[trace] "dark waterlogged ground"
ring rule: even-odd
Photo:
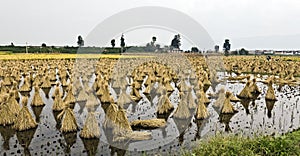
[[[168,118],[166,127],[164,128],[147,131],[152,133],[152,139],[147,141],[129,142],[125,146],[128,151],[108,145],[109,139],[104,131],[102,126],[105,116],[105,114],[101,106],[97,107],[99,125],[101,129],[101,138],[98,140],[84,140],[79,137],[80,130],[76,133],[62,134],[59,130],[55,118],[56,114],[52,112],[53,99],[46,96],[42,89],[40,93],[46,105],[43,107],[34,108],[29,106],[31,113],[35,116],[38,123],[38,127],[32,130],[23,132],[16,132],[10,127],[0,127],[1,138],[0,143],[0,151],[1,155],[21,155],[25,154],[38,155],[63,155],[67,154],[76,155],[112,155],[116,154],[121,155],[140,155],[143,153],[151,154],[162,153],[169,153],[179,155],[182,148],[189,148],[195,140],[204,139],[205,137],[212,136],[219,132],[223,133],[228,132],[236,134],[241,134],[249,136],[258,135],[269,135],[286,133],[294,130],[300,127],[300,86],[283,86],[273,85],[278,102],[265,102],[265,94],[267,90],[267,86],[259,82],[258,83],[259,88],[264,92],[255,100],[232,103],[238,111],[235,115],[219,115],[212,105],[216,100],[211,98],[211,102],[207,107],[210,114],[209,119],[198,121],[192,118],[186,122],[187,128],[182,135],[179,134],[178,123],[172,118]],[[149,101],[144,95],[144,98],[136,105],[130,105],[127,109],[127,114],[129,121],[140,119],[147,119],[156,118],[156,105],[158,100],[157,96]],[[74,110],[79,127],[82,128],[87,114],[87,110],[76,103]],[[242,90],[245,84],[237,82],[235,83],[226,83],[226,89],[232,92],[236,95]],[[176,89],[170,96],[171,101],[177,108],[178,98],[178,90]],[[34,93],[33,89],[30,94],[30,102]],[[52,86],[49,95],[55,90]],[[212,93],[212,87],[206,93]],[[217,85],[216,90],[221,88]],[[113,89],[111,93],[115,96]]]

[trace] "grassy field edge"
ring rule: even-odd
[[[300,155],[300,130],[280,136],[259,136],[252,138],[241,136],[224,136],[218,135],[201,141],[197,141],[193,146],[193,148],[189,151],[184,150],[182,155],[189,156],[200,155],[198,156],[207,155],[222,155],[226,156],[226,155],[230,156],[235,155],[289,155]]]

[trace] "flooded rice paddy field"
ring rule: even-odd
[[[1,155],[64,155],[68,154],[73,155],[139,155],[143,153],[151,154],[162,153],[180,154],[182,148],[189,148],[195,140],[203,139],[203,138],[214,135],[219,132],[226,133],[242,134],[247,136],[283,134],[300,128],[300,86],[280,86],[275,84],[273,85],[278,102],[265,101],[265,96],[267,89],[267,85],[257,82],[258,85],[262,92],[255,100],[232,103],[238,112],[232,115],[219,115],[218,111],[212,106],[216,99],[211,99],[211,103],[207,106],[210,116],[204,120],[195,120],[194,117],[186,120],[184,124],[179,123],[172,118],[172,114],[167,120],[167,127],[145,131],[152,132],[152,139],[144,141],[130,142],[122,145],[122,149],[110,145],[111,141],[110,136],[102,127],[105,117],[105,113],[101,104],[97,109],[98,114],[97,117],[101,131],[101,135],[100,139],[83,139],[79,137],[79,132],[64,134],[59,131],[59,126],[56,121],[57,113],[52,113],[52,108],[53,100],[51,96],[54,90],[53,86],[47,95],[42,89],[39,91],[46,105],[43,107],[33,107],[29,106],[31,112],[35,117],[38,123],[38,127],[29,131],[19,132],[14,131],[11,127],[0,127],[1,138],[0,141],[0,151]],[[158,101],[158,97],[149,99],[142,94],[145,87],[143,86],[140,92],[143,97],[137,104],[131,104],[127,109],[127,116],[130,122],[137,119],[147,119],[156,118],[156,105]],[[76,103],[74,110],[77,122],[80,128],[82,128],[87,115],[87,110],[83,107]],[[243,88],[246,84],[238,82],[229,82],[225,84],[226,89],[237,95]],[[178,88],[170,95],[170,100],[176,109],[178,102]],[[211,86],[206,93],[213,93],[213,90],[219,90],[222,85],[218,85],[213,89]],[[35,91],[33,89],[30,93],[29,103],[31,101]],[[177,130],[180,125],[185,125],[183,133],[179,134],[183,130]],[[116,101],[116,95],[113,89],[109,88]],[[91,80],[90,84],[94,82],[95,75]],[[175,87],[173,81],[171,86]],[[130,90],[128,87],[127,91],[129,94]]]

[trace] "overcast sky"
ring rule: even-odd
[[[223,40],[227,38],[231,39],[232,49],[243,47],[250,49],[300,49],[300,0],[200,0],[111,0],[107,1],[99,0],[89,0],[85,1],[81,0],[1,0],[0,11],[0,45],[6,45],[12,42],[16,45],[23,45],[27,42],[31,45],[40,45],[45,42],[48,45],[76,45],[76,40],[78,35],[87,36],[92,29],[102,21],[112,15],[124,10],[141,6],[159,6],[172,8],[185,13],[200,23],[207,31],[213,39],[216,44],[222,45]],[[144,44],[146,41],[151,39],[151,35],[138,39],[129,38],[130,35],[126,37],[127,44]],[[165,35],[155,34],[159,43],[170,44],[171,35],[166,37],[166,33],[161,33]]]

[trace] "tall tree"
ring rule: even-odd
[[[199,52],[199,49],[196,47],[192,47],[191,50],[191,52]]]
[[[156,44],[158,45],[155,45],[156,39],[155,35],[154,37],[153,35],[151,42],[146,44],[146,46],[145,50],[148,52],[154,52],[158,49],[160,49],[156,47],[159,46],[160,48],[160,45]]]
[[[84,41],[82,37],[82,36],[79,35],[78,38],[77,43],[79,47],[85,46],[84,45]]]
[[[111,45],[114,49],[115,45],[115,39],[112,39],[111,41]]]
[[[250,52],[245,49],[243,47],[240,51],[239,49],[239,55],[248,55],[249,53]]]
[[[40,45],[44,48],[47,47],[46,43],[42,43],[42,45]]]
[[[123,33],[120,40],[121,40],[121,42],[120,46],[123,48],[125,47],[125,39]]]
[[[154,36],[153,35],[151,45],[154,46],[156,41],[156,37]]]
[[[177,36],[176,34],[171,42],[171,48],[173,48],[180,49],[181,43],[180,42],[180,38],[181,40],[179,33]]]
[[[215,45],[215,52],[219,52],[219,45]]]
[[[231,49],[231,44],[229,43],[229,39],[225,39],[225,43],[223,44],[223,48],[225,52],[225,55],[228,56],[229,55],[230,47]]]

